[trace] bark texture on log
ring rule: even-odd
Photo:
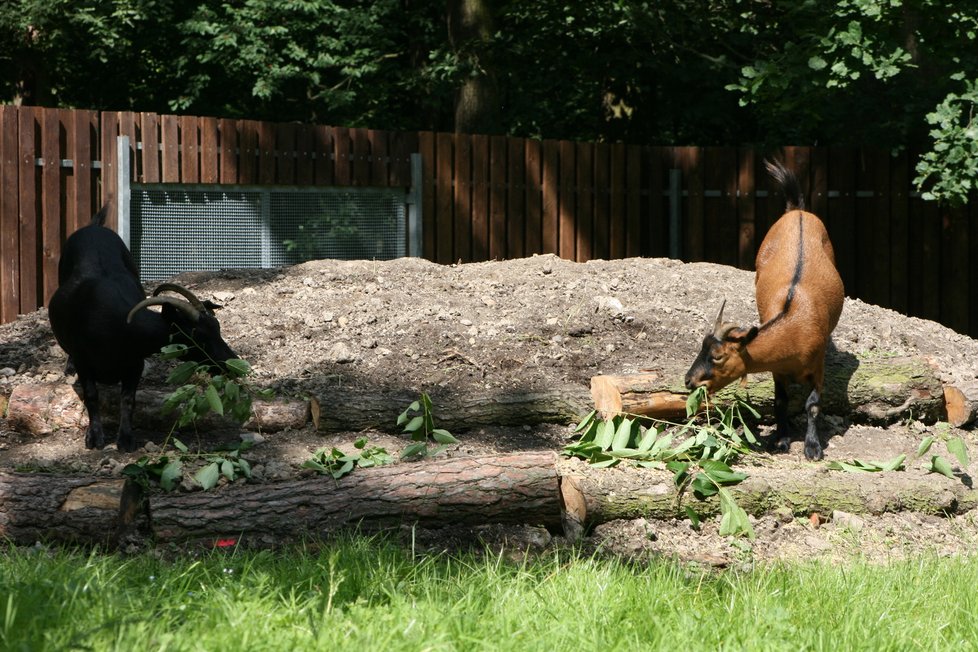
[[[950,479],[940,475],[906,471],[881,473],[826,472],[818,467],[800,466],[787,472],[765,473],[759,469],[752,471],[750,477],[730,489],[738,504],[749,513],[759,515],[787,508],[794,514],[827,513],[838,510],[856,514],[879,514],[888,512],[909,511],[939,515],[964,513],[978,507],[978,492],[968,488],[960,479]],[[700,502],[688,491],[679,502],[672,472],[649,470],[628,473],[589,468],[584,463],[562,462],[559,466],[563,485],[571,476],[584,499],[584,511],[577,515],[585,528],[615,519],[650,518],[655,519],[684,518],[683,508],[688,505],[702,515],[719,514],[719,501],[716,496]]]
[[[858,359],[853,356],[837,353],[827,358],[825,386],[822,396],[822,413],[845,416],[857,422],[892,423],[912,413],[913,418],[931,423],[944,417],[944,389],[934,370],[925,360],[917,358],[874,358]],[[597,376],[592,379],[592,396],[597,410],[606,416],[625,412],[667,420],[685,417],[687,391],[679,378],[669,379],[650,374],[620,376]],[[719,402],[730,401],[736,394],[745,397],[763,415],[774,415],[774,383],[770,374],[752,374],[743,390],[737,382],[718,392],[716,398]],[[800,412],[809,392],[789,389],[791,414]]]
[[[56,383],[25,384],[14,387],[8,404],[8,424],[19,432],[36,435],[45,435],[62,428],[87,429],[88,421],[78,390],[72,385]],[[243,428],[249,430],[274,432],[289,428],[301,428],[309,421],[309,401],[295,399],[278,398],[270,400],[254,400],[252,407],[252,417],[240,427],[231,420],[209,415],[200,420],[204,427],[219,429]],[[174,414],[162,414],[161,408],[170,392],[156,389],[138,390],[133,418],[136,429],[166,431],[173,425]],[[119,413],[119,387],[100,387],[100,406],[104,422],[111,428],[116,427]]]
[[[487,425],[513,426],[534,425],[544,423],[570,423],[590,411],[590,398],[586,389],[578,385],[567,385],[552,388],[545,392],[493,391],[475,395],[458,395],[447,393],[432,398],[434,405],[434,418],[439,427],[459,431]],[[329,431],[358,431],[370,428],[388,432],[401,432],[395,421],[405,407],[417,399],[417,394],[395,394],[365,390],[353,391],[343,388],[338,388],[334,391],[319,394],[316,398],[320,406],[319,429]]]
[[[86,544],[112,545],[116,536],[119,513],[124,484],[122,480],[108,480],[91,477],[80,477],[33,473],[0,473],[0,538],[26,546],[42,540]]]
[[[155,494],[148,499],[154,534],[159,542],[274,531],[277,537],[321,536],[343,526],[359,526],[369,529],[403,524],[440,525],[492,523],[513,523],[555,526],[561,524],[555,453],[543,452],[484,458],[462,458],[393,465],[355,471],[337,481],[325,476],[268,485],[232,485],[216,491],[181,494]]]

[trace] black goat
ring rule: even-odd
[[[86,448],[104,448],[105,440],[99,409],[97,383],[121,383],[120,414],[117,446],[120,451],[135,450],[131,421],[136,389],[143,370],[144,359],[171,342],[187,344],[187,359],[219,365],[237,356],[221,336],[219,323],[212,313],[213,304],[205,305],[188,290],[172,284],[159,285],[152,298],[146,298],[140,283],[137,269],[128,250],[120,237],[104,225],[107,210],[104,206],[92,219],[91,224],[78,230],[66,240],[59,263],[59,285],[49,304],[50,323],[58,342],[68,355],[77,372],[90,422],[85,440]],[[181,293],[187,300],[157,295],[167,290]],[[162,313],[143,309],[150,305],[162,305]]]

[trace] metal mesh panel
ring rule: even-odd
[[[163,279],[184,271],[215,270],[227,268],[272,267],[325,258],[350,259],[390,259],[406,255],[406,218],[405,191],[385,188],[243,189],[209,186],[133,185],[131,191],[130,224],[130,247],[144,280]]]

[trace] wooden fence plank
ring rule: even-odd
[[[350,134],[350,129],[343,127],[338,127],[333,130],[334,160],[334,183],[338,186],[347,186],[352,185],[353,164],[352,159],[352,146]]]
[[[489,260],[501,260],[507,258],[507,153],[507,138],[503,136],[492,136],[489,141]]]
[[[543,253],[543,186],[542,167],[543,149],[541,140],[525,140],[526,217],[524,254],[528,256],[534,254]]]
[[[512,259],[525,256],[526,202],[526,161],[525,156],[526,146],[524,138],[510,138],[505,140],[508,148],[507,187],[507,249],[504,257]]]
[[[161,141],[162,165],[161,170],[162,174],[161,183],[180,183],[180,152],[179,117],[172,115],[162,115],[161,120]]]
[[[456,258],[460,258],[463,262],[488,260],[489,251],[489,184],[490,162],[489,137],[484,135],[472,135],[471,143],[471,221],[466,218],[457,205],[455,218],[456,229],[470,229],[471,250],[458,250],[466,238],[456,231]],[[462,142],[469,137],[462,134],[455,134],[456,150],[456,157],[460,158],[464,155]],[[457,161],[456,169],[464,169],[465,163],[459,166]]]
[[[575,260],[576,230],[576,210],[574,186],[576,178],[575,144],[571,141],[561,140],[559,144],[559,182],[560,186],[558,196],[558,256],[570,260]]]
[[[273,123],[260,122],[257,124],[258,144],[257,150],[258,154],[257,167],[258,183],[262,185],[273,185],[276,181],[276,160],[277,156],[276,129]]]
[[[598,259],[610,259],[610,223],[611,219],[610,192],[611,164],[610,145],[606,143],[598,143],[594,146],[592,163],[594,178],[593,201],[592,239],[591,256]]]
[[[199,122],[200,134],[200,182],[206,184],[217,184],[220,180],[220,171],[219,164],[220,158],[218,120],[213,117],[202,117]]]
[[[198,118],[194,116],[180,116],[179,120],[180,132],[180,179],[182,183],[196,184],[200,182],[200,140]]]
[[[865,190],[871,186],[874,173],[872,160],[864,150],[857,150],[856,154],[855,195],[855,219],[856,251],[858,252],[855,256],[856,276],[853,295],[871,303],[876,303],[874,278],[875,272],[875,264],[873,260],[876,254],[873,213],[875,206],[873,197]]]
[[[626,193],[625,208],[626,212],[625,219],[625,256],[632,257],[640,255],[642,250],[641,193],[642,188],[641,155],[641,147],[633,145],[626,147]]]
[[[701,261],[705,259],[704,242],[704,213],[705,205],[703,172],[701,163],[702,155],[702,149],[695,147],[675,147],[675,155],[676,166],[682,171],[683,183],[687,192],[683,224],[683,260],[690,261]]]
[[[138,114],[129,111],[119,112],[119,128],[118,135],[128,137],[129,163],[129,177],[132,182],[138,180],[141,163],[138,147],[139,137],[137,125],[138,121]],[[113,151],[118,153],[118,142],[113,144]]]
[[[138,155],[141,160],[141,175],[138,180],[143,183],[158,183],[160,179],[160,137],[159,133],[160,121],[158,114],[154,113],[141,113],[140,118],[140,139],[142,147]]]
[[[880,149],[875,151],[866,151],[868,174],[863,184],[866,189],[873,193],[870,210],[872,231],[867,237],[872,242],[871,255],[872,262],[869,300],[875,304],[885,306],[892,305],[890,293],[891,271],[892,224],[893,216],[891,211],[892,193],[890,175],[893,162],[887,150]]]
[[[626,159],[625,146],[619,143],[611,144],[610,155],[610,188],[609,195],[610,199],[609,222],[609,259],[620,259],[626,255],[625,207],[625,175]]]
[[[296,185],[296,127],[294,123],[277,123],[275,127],[275,163],[276,171],[275,184],[288,186]]]
[[[253,185],[258,183],[258,161],[260,154],[260,148],[258,128],[258,123],[250,120],[242,120],[237,124],[238,132],[239,153],[238,162],[238,184]]]
[[[219,160],[219,183],[230,185],[238,183],[239,160],[238,161],[239,138],[238,126],[236,120],[225,118],[220,118],[217,125]]]
[[[351,155],[353,163],[353,170],[352,185],[361,186],[368,186],[371,184],[370,173],[370,143],[367,137],[367,130],[362,128],[356,128],[350,130],[352,142],[352,148]]]
[[[967,266],[969,251],[969,230],[967,208],[960,206],[945,206],[943,210],[941,241],[940,276],[938,283],[941,303],[940,310],[940,322],[959,332],[968,332],[968,316],[969,274]]]
[[[390,138],[389,147],[390,164],[388,174],[388,185],[395,187],[409,188],[411,184],[411,155],[419,151],[418,133],[399,131],[393,133]]]
[[[453,173],[453,139],[451,134],[443,133],[438,133],[435,138],[436,184],[436,196],[435,207],[437,236],[435,256],[435,261],[444,265],[455,261],[453,246],[455,242],[454,228],[456,224],[454,218]]]
[[[811,150],[811,181],[812,185],[806,203],[810,211],[818,216],[825,222],[828,209],[828,194],[829,190],[828,171],[828,159],[829,149],[825,147],[816,147]]]
[[[829,217],[828,228],[835,252],[837,266],[849,296],[854,296],[856,285],[856,254],[855,193],[856,186],[855,169],[856,152],[852,147],[833,147],[830,151],[829,185],[840,194],[836,197],[829,197]]]
[[[542,165],[542,218],[541,222],[542,230],[542,253],[558,253],[559,217],[558,213],[560,184],[560,158],[558,142],[553,140],[544,140],[542,146],[543,150]]]
[[[296,184],[300,186],[310,186],[314,184],[316,143],[313,133],[314,126],[306,124],[298,124],[296,128]]]
[[[108,202],[108,189],[102,184],[100,194],[95,191],[98,180],[103,178],[106,174],[103,170],[95,168],[94,162],[98,155],[98,133],[101,121],[99,115],[93,111],[78,111],[76,116],[69,152],[73,162],[72,183],[73,210],[67,214],[71,220],[69,234],[89,223],[95,210]]]
[[[39,233],[41,240],[40,250],[41,262],[40,276],[41,298],[43,305],[47,305],[58,284],[57,271],[63,237],[62,224],[62,217],[61,132],[61,119],[64,114],[60,110],[49,109],[43,111],[41,126],[41,155],[43,166],[41,174],[40,221]]]
[[[910,166],[907,153],[904,149],[895,157],[890,157],[888,162],[891,170],[889,206],[891,221],[889,288],[890,289],[888,306],[904,314],[908,311],[909,288],[909,254],[910,250],[909,231],[909,205],[908,198],[911,186]]]
[[[19,261],[18,152],[19,107],[8,105],[0,105],[0,318],[4,322],[14,321],[19,311],[20,297]]]
[[[39,221],[37,213],[37,172],[35,150],[35,136],[37,132],[39,116],[37,107],[21,107],[18,113],[19,122],[18,133],[18,160],[19,164],[18,179],[19,267],[19,311],[23,314],[35,311],[39,304],[38,272],[40,263],[38,256],[38,233]]]
[[[316,185],[331,186],[335,184],[334,173],[334,157],[335,147],[333,139],[333,128],[326,126],[315,126],[314,130],[315,148],[315,164],[314,181]]]
[[[389,154],[388,132],[371,129],[367,131],[367,139],[369,143],[370,157],[369,162],[371,170],[369,182],[369,185],[385,187],[389,185],[389,171],[390,167]]]
[[[646,147],[645,152],[647,175],[647,181],[649,192],[646,222],[647,227],[643,241],[643,255],[655,257],[667,257],[669,253],[669,220],[668,203],[664,193],[666,186],[666,168],[663,155],[664,148],[656,147]]]
[[[418,133],[418,151],[421,157],[422,177],[421,200],[422,233],[423,243],[423,256],[429,260],[438,260],[436,245],[439,235],[435,218],[436,214],[435,192],[438,182],[435,155],[435,137],[432,132],[426,131]]]
[[[719,191],[719,196],[704,197],[705,250],[709,261],[727,265],[736,265],[738,261],[738,246],[739,242],[736,197],[736,186],[737,180],[729,171],[736,170],[737,162],[736,149],[721,147],[710,147],[703,150],[704,185],[712,194]]]
[[[118,212],[117,195],[118,189],[116,140],[118,133],[118,120],[119,114],[115,112],[102,112],[100,121],[99,146],[97,157],[102,162],[99,174],[101,181],[102,204],[107,207],[107,213],[106,226],[117,230],[117,220]]]
[[[577,172],[576,185],[577,190],[576,195],[576,261],[584,262],[593,258],[594,218],[594,145],[590,143],[584,143],[578,142],[576,146]]]
[[[757,191],[755,174],[757,157],[753,148],[740,148],[737,154],[737,168],[738,172],[736,205],[738,230],[737,255],[737,266],[743,269],[754,270],[757,249],[755,244],[756,224]]]

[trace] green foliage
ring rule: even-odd
[[[754,534],[746,515],[724,487],[739,484],[748,474],[734,471],[729,465],[748,452],[757,441],[741,414],[745,409],[756,418],[758,414],[751,406],[738,400],[723,410],[709,405],[702,420],[699,415],[701,406],[707,399],[705,387],[690,393],[687,403],[687,422],[681,425],[650,419],[651,427],[642,426],[642,419],[620,414],[608,420],[601,420],[593,410],[574,430],[581,436],[562,450],[564,455],[578,457],[599,468],[614,466],[624,461],[645,468],[667,468],[674,473],[674,481],[680,495],[690,487],[699,501],[719,493],[720,499],[722,534],[745,535],[753,540]],[[697,528],[700,518],[688,505],[685,511]]]
[[[948,423],[937,424],[944,427],[938,429],[940,439],[944,441],[947,449],[958,461],[961,466],[966,468],[970,462],[966,443],[959,437],[950,437]],[[952,479],[956,479],[951,463],[941,455],[931,455],[928,471],[934,473],[938,473]],[[925,456],[936,439],[933,435],[924,438],[918,447],[916,458]]]
[[[366,468],[388,464],[394,461],[393,457],[382,447],[367,447],[367,437],[360,437],[354,442],[354,446],[357,450],[352,453],[346,453],[335,448],[330,449],[324,448],[318,449],[311,458],[303,463],[301,467],[312,469],[321,474],[330,475],[335,479],[339,479],[353,471],[355,467]]]
[[[185,465],[196,465],[203,459],[204,465],[193,476],[196,483],[206,491],[217,485],[223,475],[229,482],[251,477],[250,463],[240,455],[252,447],[252,442],[234,443],[224,447],[218,452],[191,452],[187,446],[175,437],[172,441],[177,458],[162,454],[154,458],[143,456],[136,461],[125,466],[122,471],[123,476],[148,490],[153,482],[157,482],[164,491],[173,491],[183,479]]]
[[[933,139],[933,148],[922,155],[916,167],[918,175],[914,181],[918,188],[928,188],[923,194],[924,199],[943,201],[953,204],[965,204],[971,192],[978,187],[978,123],[975,115],[978,108],[978,79],[963,80],[964,88],[961,92],[950,92],[933,112],[927,113],[926,121],[932,128],[930,134]]]
[[[867,461],[856,459],[851,462],[832,461],[826,464],[827,468],[834,470],[839,470],[858,473],[871,472],[900,471],[905,470],[904,462],[906,458],[906,454],[901,454],[889,460],[885,461]]]
[[[424,457],[434,456],[444,450],[449,445],[458,443],[457,439],[449,432],[435,427],[432,411],[432,405],[429,397],[426,393],[422,393],[419,401],[413,401],[398,417],[396,424],[404,427],[404,433],[410,433],[412,442],[402,453],[401,458]],[[429,440],[433,440],[439,445],[429,450]]]
[[[250,418],[253,396],[271,397],[271,390],[255,390],[247,380],[252,372],[250,365],[243,359],[226,360],[226,372],[214,362],[200,363],[192,361],[181,362],[168,376],[167,384],[180,386],[163,401],[163,413],[177,412],[175,427],[185,427],[211,412],[220,416],[227,416],[242,424]],[[165,359],[178,359],[184,355],[188,347],[183,344],[170,344],[163,347],[161,356]]]

